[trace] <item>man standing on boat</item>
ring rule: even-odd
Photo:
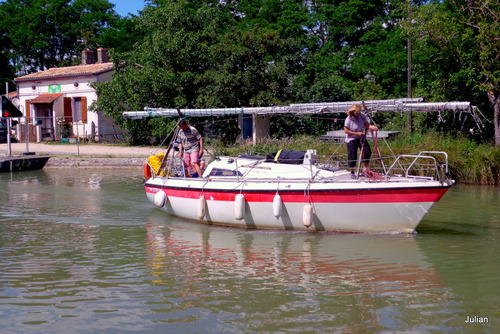
[[[189,125],[186,120],[182,120],[178,123],[181,130],[179,132],[178,139],[180,140],[179,149],[179,155],[183,160],[185,171],[188,171],[189,167],[193,168],[195,172],[191,177],[201,177],[202,173],[200,166],[200,161],[199,161],[203,154],[203,139],[201,135],[195,127]]]
[[[351,177],[356,178],[354,171],[354,167],[356,166],[357,156],[357,150],[361,148],[361,161],[365,167],[364,174],[370,177],[369,163],[372,152],[368,142],[366,139],[366,134],[368,130],[375,131],[379,129],[376,126],[370,125],[367,117],[361,113],[361,104],[354,104],[347,112],[348,116],[345,120],[344,127],[344,131],[346,135],[345,141],[347,145],[348,157],[348,165],[351,170]]]

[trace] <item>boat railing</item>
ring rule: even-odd
[[[422,151],[417,154],[404,154],[396,156],[394,161],[387,170],[386,175],[389,176],[396,173],[400,170],[402,170],[402,175],[407,178],[434,179],[438,180],[442,183],[449,181],[448,160],[448,156],[446,152],[436,151]],[[435,156],[441,156],[445,158],[443,163],[438,162]]]
[[[152,165],[148,160],[146,163],[147,166],[144,168],[149,168],[151,176],[153,179],[159,176],[164,177],[186,177],[185,172],[183,165],[182,158],[176,156],[172,157],[165,158],[158,166]]]
[[[446,152],[436,151],[422,151],[415,154],[405,154],[379,157],[372,155],[370,162],[370,169],[375,175],[372,180],[388,181],[394,176],[403,176],[408,178],[423,179],[435,179],[444,182],[449,180],[448,160],[448,156]],[[334,156],[324,157],[318,157],[317,166],[322,169],[333,171],[343,169],[349,169],[348,162],[346,154],[337,154]],[[361,166],[361,161],[355,161],[358,168],[358,173],[362,172]]]
[[[378,175],[377,181],[389,181],[395,176],[400,176],[408,178],[431,180],[438,180],[442,183],[449,182],[448,156],[446,152],[436,151],[422,151],[416,154],[405,154],[389,157],[371,159],[370,169]],[[347,161],[340,159],[338,161],[326,160],[322,160],[321,156],[311,155],[311,159],[306,159],[302,165],[308,166],[311,174],[308,177],[312,183],[317,177],[319,171],[313,172],[313,165],[322,170],[336,171],[348,169],[347,165]],[[186,177],[181,158],[177,157],[173,157],[166,159],[162,170],[155,172],[151,166],[152,179],[158,176],[182,178]],[[233,161],[234,176],[240,181],[254,168],[266,168],[261,165],[266,159],[255,159],[249,163],[249,157],[243,156],[242,158],[234,157],[229,158]],[[321,183],[325,181],[325,178],[320,178]]]

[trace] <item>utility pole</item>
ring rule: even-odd
[[[408,98],[412,98],[412,44],[410,39],[408,39],[407,42],[408,59],[407,70],[407,96]],[[410,109],[407,113],[407,127],[410,133],[412,130],[412,112]]]
[[[407,96],[408,98],[412,98],[412,43],[410,38],[408,38],[407,41]],[[407,113],[407,128],[409,132],[412,132],[412,113],[410,109]],[[408,19],[410,19],[411,5],[411,1],[413,0],[408,0],[407,5],[407,11]]]

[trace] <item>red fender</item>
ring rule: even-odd
[[[147,179],[151,178],[152,174],[151,173],[151,169],[148,163],[144,163],[143,169],[143,173],[146,180]]]

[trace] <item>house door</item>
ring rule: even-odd
[[[54,120],[53,103],[38,103],[34,105],[35,113],[34,117],[35,123],[38,127],[37,136],[37,140],[38,142],[42,141],[55,140],[55,127]]]

